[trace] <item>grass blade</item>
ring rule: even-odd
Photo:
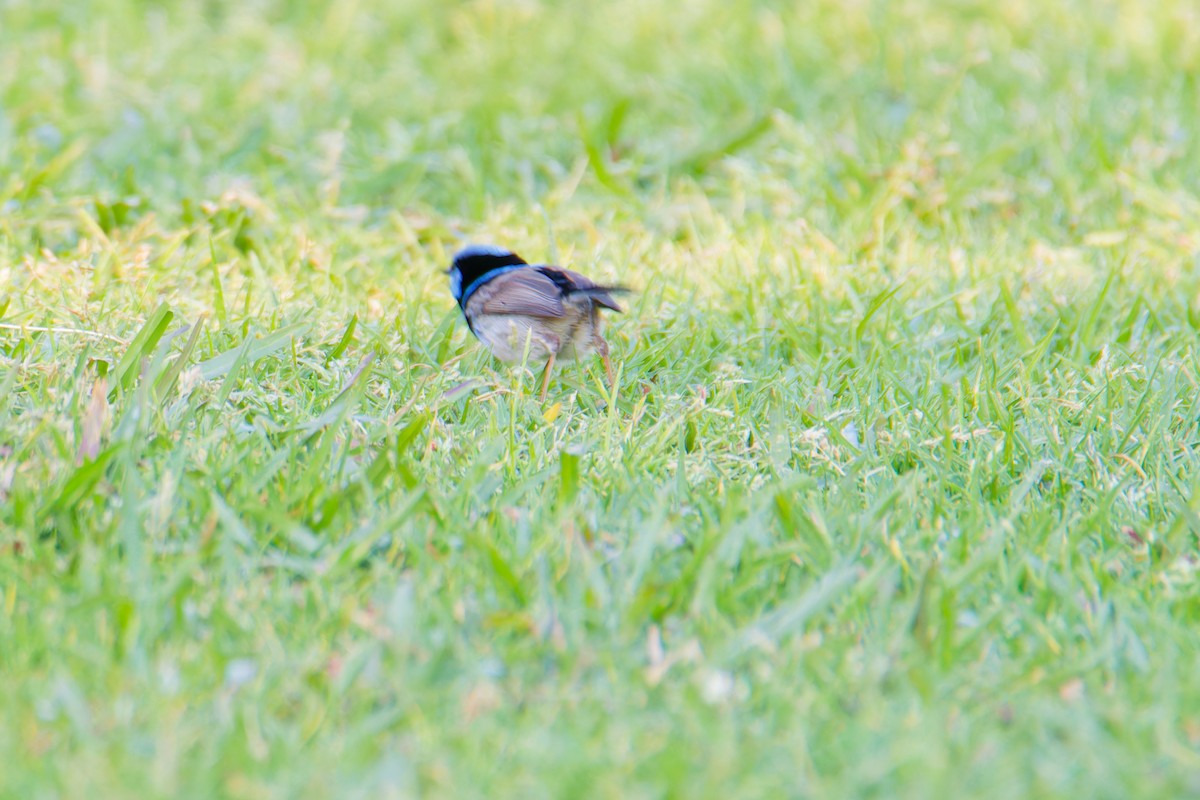
[[[273,332],[257,340],[247,339],[242,345],[224,352],[197,365],[204,380],[214,380],[227,374],[242,359],[251,363],[272,354],[286,346],[294,336],[307,332],[311,323],[302,322],[293,324]]]
[[[114,400],[118,392],[129,388],[135,379],[142,359],[153,351],[175,315],[165,303],[159,306],[139,331],[124,353],[115,370],[114,377],[114,385],[109,395],[109,400]]]
[[[327,364],[335,360],[345,353],[352,341],[358,322],[358,317],[355,313],[351,318],[343,335],[335,347],[326,359]]]
[[[175,361],[160,376],[156,383],[155,390],[156,397],[166,398],[175,386],[181,373],[186,366],[194,350],[203,329],[202,320],[195,323],[192,327],[191,333],[183,349]]]

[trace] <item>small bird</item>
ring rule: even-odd
[[[518,362],[526,358],[547,361],[541,382],[540,400],[545,401],[552,367],[557,360],[581,359],[593,353],[601,355],[610,386],[615,382],[607,343],[601,334],[600,308],[623,311],[611,294],[630,291],[625,287],[599,285],[579,273],[556,266],[530,264],[510,250],[492,245],[470,245],[457,252],[448,271],[451,293],[459,305],[472,332],[501,361]]]

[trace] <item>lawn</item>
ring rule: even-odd
[[[0,798],[612,797],[1181,797],[1200,793],[1200,9],[1192,0],[557,2],[528,0],[69,2],[0,1]],[[536,370],[498,365],[468,332],[442,273],[465,241],[487,241],[637,289],[607,329],[620,380],[610,392],[598,362],[563,366],[540,404]]]

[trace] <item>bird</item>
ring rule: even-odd
[[[602,286],[581,274],[558,266],[529,263],[510,249],[490,244],[470,244],[455,253],[448,271],[451,294],[457,302],[472,333],[501,361],[511,363],[527,359],[546,362],[541,381],[539,400],[545,402],[552,369],[557,360],[582,359],[596,352],[601,357],[611,388],[615,383],[608,345],[601,332],[600,310],[624,311],[611,295],[631,291],[625,286]]]

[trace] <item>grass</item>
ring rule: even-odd
[[[694,2],[145,3],[0,4],[0,695],[0,795],[7,797],[756,796],[1180,797],[1200,792],[1200,347],[1200,18],[1193,2]],[[596,364],[565,367],[539,405],[534,373],[495,365],[467,333],[439,271],[462,239],[493,241],[639,288],[609,332],[621,384],[611,395]]]

